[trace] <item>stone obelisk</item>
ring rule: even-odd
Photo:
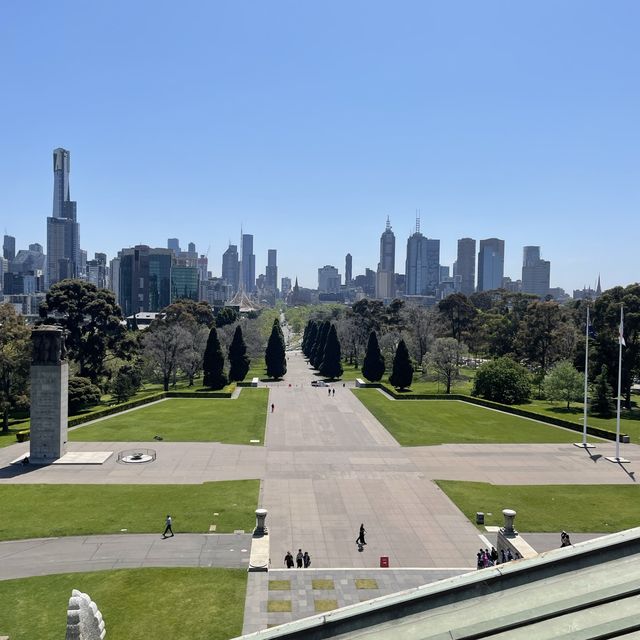
[[[33,464],[49,464],[60,458],[66,453],[68,411],[68,367],[63,332],[58,326],[42,325],[32,331],[33,350],[31,368],[30,448],[29,461]]]

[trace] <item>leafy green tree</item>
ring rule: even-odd
[[[473,395],[505,404],[517,404],[525,402],[529,399],[531,392],[528,370],[508,357],[501,357],[483,364],[477,371],[474,383]]]
[[[592,317],[592,325],[595,332],[593,358],[594,372],[606,365],[609,377],[609,384],[617,390],[619,342],[618,337],[621,304],[624,310],[624,338],[626,345],[622,349],[621,394],[626,408],[631,409],[631,388],[635,378],[640,374],[640,282],[623,287],[615,287],[604,292],[595,302]]]
[[[66,329],[65,340],[69,357],[79,365],[79,375],[96,383],[105,372],[105,361],[110,355],[127,360],[132,357],[135,343],[122,324],[123,319],[121,311],[112,292],[105,289],[97,289],[93,284],[79,280],[64,280],[55,284],[51,287],[39,309],[40,316],[49,324],[56,324]]]
[[[8,433],[10,412],[16,409],[26,409],[29,405],[29,377],[32,348],[31,339],[31,332],[23,316],[17,314],[12,304],[0,304],[0,411],[2,411],[2,433]]]
[[[249,369],[250,361],[247,355],[247,349],[243,337],[241,326],[237,325],[235,330],[233,338],[229,348],[228,356],[230,365],[229,372],[229,381],[241,381],[245,379]]]
[[[435,374],[436,378],[445,385],[446,393],[450,394],[452,386],[457,379],[462,358],[466,355],[468,351],[466,345],[453,338],[437,338],[430,351],[425,358],[425,363],[427,370],[432,370]]]
[[[215,322],[217,329],[227,325],[232,324],[237,321],[238,317],[236,310],[231,307],[223,307],[217,314],[215,318]]]
[[[141,375],[131,367],[126,365],[119,369],[111,381],[109,388],[110,392],[117,402],[124,402],[134,395],[141,385]]]
[[[71,377],[68,382],[68,409],[70,414],[75,414],[88,408],[96,405],[100,403],[101,395],[100,389],[91,383],[89,379],[81,377]]]
[[[385,371],[385,362],[381,352],[375,330],[370,332],[365,355],[363,362],[362,371],[363,376],[368,380],[372,382],[377,382],[381,380]]]
[[[331,324],[327,339],[322,362],[318,370],[322,376],[332,379],[340,378],[343,373],[343,368],[341,362],[341,348],[336,329],[335,324]]]
[[[187,319],[192,319],[199,325],[203,325],[210,328],[216,320],[210,305],[204,301],[197,302],[190,299],[180,299],[175,301],[163,310],[166,321],[181,321]]]
[[[592,391],[593,396],[591,406],[592,411],[602,417],[607,418],[612,415],[613,390],[609,382],[609,373],[606,365],[603,365],[600,373],[595,379]]]
[[[401,339],[398,344],[393,362],[392,371],[388,381],[397,389],[406,389],[410,387],[413,379],[413,368],[405,341]]]
[[[544,390],[546,398],[553,401],[560,400],[565,402],[568,410],[570,407],[570,402],[579,400],[582,398],[584,390],[584,374],[576,370],[572,363],[566,359],[555,364],[552,369],[548,372],[544,380]]]
[[[287,370],[285,348],[284,340],[277,318],[273,324],[271,333],[267,345],[265,353],[265,360],[267,376],[276,379],[280,379],[285,375]]]
[[[214,325],[210,330],[204,354],[203,363],[203,386],[216,390],[222,389],[227,383],[227,377],[224,372],[224,358],[218,337],[216,328]]]
[[[462,342],[463,335],[471,326],[476,313],[475,308],[464,294],[460,293],[454,293],[439,302],[438,307],[439,312],[446,318],[451,330],[451,336],[459,342]]]

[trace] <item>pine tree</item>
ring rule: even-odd
[[[221,389],[227,384],[227,378],[224,372],[224,358],[215,326],[210,330],[204,354],[203,363],[203,386],[216,390]]]
[[[413,375],[413,367],[411,363],[409,354],[404,340],[400,340],[396,352],[393,362],[392,372],[389,378],[389,382],[397,389],[405,389],[411,386]]]
[[[309,359],[318,334],[318,323],[315,321],[309,321],[309,327],[306,341],[303,346],[303,352],[305,356]]]
[[[372,382],[377,382],[381,380],[385,370],[385,362],[380,350],[377,336],[375,331],[371,331],[369,337],[365,355],[363,362],[362,371],[363,376],[368,380]]]
[[[310,357],[310,362],[314,369],[319,369],[324,354],[324,350],[326,346],[326,340],[331,324],[327,319],[320,325],[317,338],[316,338],[312,353]]]
[[[284,340],[282,334],[277,318],[274,322],[265,353],[265,360],[267,376],[276,379],[280,379],[285,375],[287,370]]]
[[[237,324],[232,341],[230,345],[228,355],[230,367],[229,372],[229,381],[241,381],[245,379],[250,365],[250,359],[246,354],[247,350],[243,336],[241,326]]]
[[[343,370],[341,362],[341,349],[336,330],[335,325],[331,324],[327,337],[324,353],[319,369],[320,374],[325,377],[332,379],[338,378],[342,376]]]
[[[611,409],[613,391],[608,379],[608,369],[606,365],[603,365],[600,374],[596,377],[593,389],[594,394],[591,406],[592,411],[602,417],[608,417],[612,414]]]

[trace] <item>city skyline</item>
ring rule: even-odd
[[[128,7],[124,22],[117,2],[101,8],[71,3],[61,9],[42,3],[37,21],[30,6],[10,5],[0,26],[0,51],[8,61],[5,87],[12,99],[0,105],[6,152],[0,156],[0,223],[22,248],[32,243],[47,244],[45,219],[51,210],[50,152],[60,146],[74,155],[73,196],[79,205],[83,249],[115,256],[120,249],[141,244],[162,248],[170,236],[196,241],[201,253],[209,252],[212,271],[219,276],[220,258],[230,242],[237,245],[241,226],[255,237],[254,254],[261,270],[270,248],[278,249],[278,273],[313,288],[318,268],[329,263],[342,269],[345,253],[353,255],[353,277],[377,266],[379,233],[389,215],[397,239],[396,272],[405,261],[406,240],[414,230],[415,210],[420,209],[423,235],[440,241],[440,263],[452,267],[460,238],[505,240],[504,275],[519,279],[523,246],[540,246],[551,265],[551,286],[571,290],[594,284],[600,273],[604,288],[639,280],[631,232],[639,209],[640,87],[633,80],[640,56],[634,29],[640,18],[640,5],[626,0],[607,6],[573,0],[519,5],[461,2],[452,7],[408,2],[394,9],[373,3],[366,10],[333,2],[317,7],[287,3],[274,7],[192,6],[183,11],[139,5]],[[59,59],[63,59],[70,91],[59,101]]]

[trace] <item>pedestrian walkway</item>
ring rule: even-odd
[[[272,570],[267,574],[250,574],[247,589],[243,635],[320,613],[440,580],[474,570],[473,566],[459,568],[430,570],[422,569],[369,569],[365,570],[339,569],[324,570],[320,569],[289,569]]]

